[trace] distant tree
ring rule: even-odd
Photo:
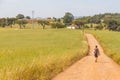
[[[7,18],[6,21],[7,26],[10,26],[12,29],[12,25],[14,25],[16,20],[16,18]]]
[[[57,22],[61,22],[61,19],[59,18],[58,17]]]
[[[26,19],[31,19],[31,17],[30,16],[26,16]]]
[[[57,19],[57,18],[53,17],[53,19],[56,23]]]
[[[44,30],[45,28],[46,27],[44,26],[49,25],[49,21],[45,20],[38,20],[38,24],[40,24],[43,28]]]
[[[77,19],[73,21],[73,24],[77,25],[79,28],[79,29],[83,27],[86,22],[87,24],[87,21],[85,20]]]
[[[110,30],[116,31],[118,26],[119,26],[118,22],[114,20],[106,20],[105,23],[109,26],[107,28]]]
[[[50,17],[46,18],[51,20],[53,18]]]
[[[1,27],[5,27],[6,25],[6,19],[5,18],[1,18],[0,21],[0,25]]]
[[[98,24],[98,25],[94,27],[96,31],[97,30],[102,30],[104,28],[102,24]]]
[[[65,26],[65,25],[59,22],[53,22],[52,24],[51,22],[51,27],[54,28],[58,29],[59,28],[64,28]]]
[[[15,18],[11,18],[13,22],[13,25],[16,24],[16,20],[18,19]]]
[[[53,17],[53,21],[56,22],[61,22],[61,20],[62,19],[58,18]]]
[[[19,19],[15,22],[20,26],[20,30],[23,26],[24,29],[26,27],[27,21],[22,19]]]
[[[66,12],[63,18],[63,23],[65,23],[65,25],[68,25],[66,26],[70,25],[71,25],[71,24],[74,19],[74,17],[71,13],[67,12],[67,14]]]
[[[94,17],[90,19],[87,21],[90,23],[92,23],[98,24],[102,21],[98,18],[94,18]]]
[[[15,17],[18,19],[22,19],[25,18],[23,14],[19,14]]]

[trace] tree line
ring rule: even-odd
[[[27,15],[25,20],[25,18],[23,14],[19,14],[14,18],[0,18],[0,27],[4,27],[3,28],[7,26],[10,26],[12,29],[13,25],[17,24],[21,27],[20,28],[24,27],[25,29],[25,25],[29,22],[27,22],[27,19],[30,19],[29,15],[28,17]]]
[[[19,14],[15,17],[13,18],[0,18],[0,27],[4,27],[2,28],[7,27],[11,27],[12,29],[13,25],[18,24],[20,29],[27,27],[26,26],[26,24],[30,23],[31,25],[33,20],[35,24],[36,23],[42,26],[44,30],[47,24],[48,25],[49,25],[53,28],[63,28],[68,25],[70,25],[70,24],[72,21],[74,19],[72,14],[68,12],[68,13],[65,14],[64,18],[54,18],[56,17],[44,19],[38,19],[40,20],[34,19],[35,20],[31,19],[31,17],[30,16],[26,16],[26,18],[23,14]]]
[[[120,31],[120,14],[118,13],[104,13],[106,14],[101,14],[95,15],[91,17],[91,16],[84,17],[84,19],[88,20],[88,23],[92,25],[90,26],[93,27],[93,25],[91,24],[96,24],[98,25],[94,26],[95,29],[107,29],[111,31]]]
[[[120,31],[120,14],[118,13],[110,13],[100,14],[92,16],[88,16],[82,17],[74,18],[73,14],[69,12],[66,12],[64,16],[61,18],[57,18],[53,17],[53,18],[40,19],[36,20],[38,19],[33,20],[38,24],[41,25],[44,30],[46,26],[46,25],[50,25],[52,29],[53,28],[64,28],[71,25],[76,25],[77,27],[77,29],[88,28],[94,28],[95,30],[100,29],[98,30],[106,29],[114,31]],[[0,27],[4,27],[8,26],[12,28],[14,26],[12,25],[18,24],[20,29],[24,28],[27,26],[25,25],[29,23],[32,24],[31,21],[32,23],[32,20],[30,16],[26,16],[26,18],[23,14],[19,14],[14,18],[0,18]]]

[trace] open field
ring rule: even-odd
[[[86,55],[88,51],[88,46],[86,40],[86,38],[82,35],[80,30],[69,30],[61,29],[57,30],[55,29],[39,30],[28,30],[20,29],[22,30],[4,29],[0,29],[0,80],[49,80],[54,76],[65,69],[67,67],[77,60]]]
[[[102,45],[106,54],[109,56],[119,64],[120,64],[120,43],[119,45],[120,41],[120,32],[106,31],[88,31],[91,33],[95,35],[95,36]]]

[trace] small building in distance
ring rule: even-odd
[[[73,25],[67,26],[67,29],[78,29],[80,28],[76,25],[72,24]]]

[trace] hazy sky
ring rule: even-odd
[[[0,0],[0,17],[14,17],[18,14],[20,13],[25,15],[26,16],[31,16],[32,10],[36,11],[35,12],[35,17],[60,17],[64,16],[65,12],[70,12],[75,16],[87,16],[96,14],[109,12],[116,13],[120,13],[120,0]]]

